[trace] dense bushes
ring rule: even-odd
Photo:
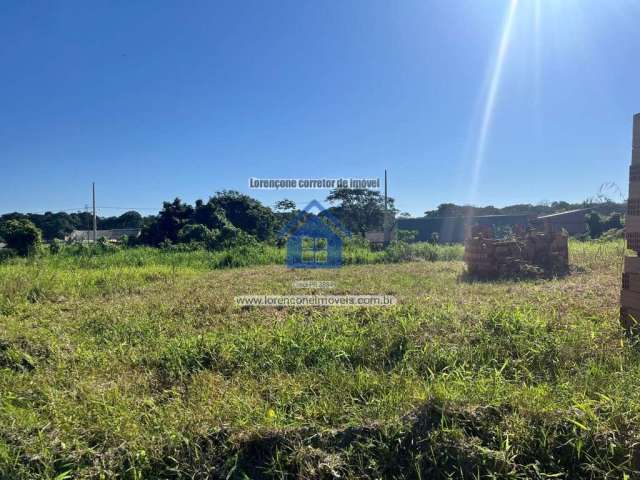
[[[197,243],[209,249],[214,250],[234,245],[251,243],[256,240],[262,241],[273,240],[276,224],[276,217],[272,211],[253,198],[234,191],[219,192],[207,202],[197,200],[194,208],[177,198],[172,202],[165,202],[156,220],[143,229],[140,242],[147,245],[157,246],[169,243]]]
[[[599,214],[595,212],[590,212],[586,217],[587,226],[590,238],[599,238],[603,233],[611,231],[618,231],[623,229],[623,225],[621,215],[618,213],[614,213],[605,219]]]
[[[9,220],[0,225],[0,237],[4,239],[8,248],[14,251],[18,254],[24,256],[34,253],[42,241],[42,233],[31,221],[24,219]]]

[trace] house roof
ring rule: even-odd
[[[560,212],[552,214],[537,217],[538,220],[542,219],[557,218],[562,216],[575,214],[580,213],[586,213],[592,210],[591,208],[584,208],[582,209],[576,209],[568,211]]]
[[[480,219],[490,219],[523,218],[527,218],[532,216],[526,213],[520,214],[507,214],[485,215],[473,215],[469,216],[461,215],[453,216],[431,217],[424,216],[422,217],[417,217],[416,219],[442,220],[459,219],[463,218]]]
[[[126,228],[124,229],[96,230],[97,239],[103,238],[110,240],[117,240],[124,236],[133,236],[137,237],[141,233],[141,229],[135,228]],[[93,240],[93,230],[74,230],[67,236],[67,240],[75,240],[79,241],[88,239]]]

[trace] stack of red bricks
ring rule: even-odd
[[[636,114],[634,118],[633,129],[632,162],[630,168],[628,206],[625,227],[625,236],[628,248],[640,254],[640,114]],[[640,257],[635,256],[631,257],[625,257],[621,296],[621,322],[624,328],[630,333],[640,331]]]
[[[541,273],[564,273],[568,268],[568,249],[567,236],[559,232],[543,232],[531,231],[518,235],[512,240],[497,240],[493,238],[491,232],[473,230],[465,245],[464,259],[467,265],[468,272],[473,275],[492,277],[503,275],[507,276],[533,272],[536,268]]]

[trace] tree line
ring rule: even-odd
[[[45,241],[51,241],[54,239],[63,239],[74,230],[88,230],[92,229],[93,223],[93,217],[91,213],[87,212],[68,213],[64,212],[45,212],[44,214],[24,213],[13,212],[0,216],[0,224],[4,223],[10,220],[28,220],[32,223],[42,232],[42,236]],[[103,217],[97,217],[97,228],[102,229],[141,228],[153,222],[155,216],[150,216],[144,217],[139,213],[135,211],[128,211],[119,216]]]
[[[211,249],[220,249],[232,245],[239,245],[258,242],[278,242],[278,231],[296,217],[304,218],[313,213],[303,213],[293,201],[286,199],[279,201],[272,208],[249,196],[233,190],[226,190],[217,193],[206,201],[198,199],[193,206],[178,198],[164,202],[158,214],[144,217],[136,211],[130,211],[118,216],[97,218],[97,229],[140,228],[142,234],[137,238],[128,239],[128,244],[141,244],[153,246],[164,246],[174,244],[196,244]],[[11,213],[0,216],[0,239],[10,248],[21,254],[26,254],[42,241],[52,242],[63,239],[74,230],[90,230],[93,222],[92,215],[87,212],[69,213],[61,212],[43,214]],[[434,210],[425,211],[425,217],[442,217],[468,215],[485,215],[518,214],[542,215],[580,208],[591,208],[598,212],[587,217],[591,236],[598,236],[603,232],[621,225],[620,217],[625,211],[626,205],[608,200],[603,202],[584,202],[580,203],[556,202],[541,205],[519,204],[499,208],[491,206],[481,207],[443,203]],[[380,192],[367,189],[337,189],[331,191],[325,200],[331,206],[320,217],[328,212],[353,233],[364,236],[365,232],[382,228],[386,202]],[[397,214],[393,199],[388,197],[386,209]]]
[[[127,239],[128,244],[140,244],[154,246],[165,246],[173,244],[197,244],[209,249],[218,249],[258,242],[278,242],[278,231],[298,216],[303,220],[314,213],[301,211],[293,201],[286,199],[280,201],[272,208],[249,196],[236,191],[226,190],[217,193],[206,201],[198,199],[193,206],[176,197],[173,201],[165,201],[157,215],[142,217],[139,213],[131,211],[117,217],[97,218],[97,229],[141,228],[141,236]],[[74,230],[89,230],[92,225],[92,216],[88,213],[49,212],[42,214],[9,213],[0,217],[0,240],[4,240],[10,248],[22,254],[34,249],[42,240],[52,242],[63,239]],[[363,235],[367,231],[381,228],[384,216],[385,200],[379,192],[366,189],[332,190],[325,200],[331,207],[318,215],[323,216],[328,212],[338,219],[351,232]],[[387,199],[387,208],[395,212],[393,199]]]
[[[438,217],[473,216],[496,215],[532,215],[539,216],[573,210],[589,208],[597,212],[602,215],[611,215],[615,213],[624,215],[626,211],[626,202],[615,202],[609,199],[602,200],[588,200],[581,202],[573,203],[562,201],[547,202],[538,204],[516,204],[503,207],[495,207],[491,205],[482,207],[467,205],[460,205],[452,203],[441,203],[436,209],[424,211],[424,215],[429,218]]]

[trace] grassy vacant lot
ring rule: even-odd
[[[462,276],[464,265],[458,260],[383,264],[380,255],[365,256],[338,271],[311,272],[289,271],[280,264],[212,270],[237,263],[202,252],[178,253],[132,251],[86,257],[50,256],[33,262],[14,261],[0,266],[0,478],[362,478],[633,478],[640,463],[640,354],[621,332],[617,317],[623,243],[575,243],[571,244],[572,275],[560,279],[471,283]],[[292,281],[303,279],[335,280],[336,289],[316,293],[396,295],[399,305],[386,308],[235,308],[234,295],[312,293],[293,289]],[[280,262],[281,251],[268,257],[253,263]]]

